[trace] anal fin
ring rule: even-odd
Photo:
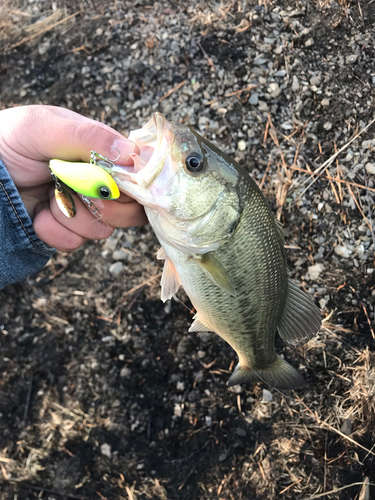
[[[285,390],[298,389],[305,387],[307,384],[305,380],[292,366],[279,356],[273,364],[266,368],[255,368],[244,367],[238,364],[227,383],[229,387],[239,384],[248,383],[252,383],[262,381],[277,389]]]
[[[188,331],[191,332],[210,331],[212,331],[212,329],[206,326],[199,318],[199,317],[197,313],[194,317],[194,320]]]
[[[314,336],[321,326],[321,314],[319,309],[308,295],[297,287],[293,281],[289,279],[287,296],[283,313],[279,323],[277,327],[280,335],[286,343],[292,346],[302,345]]]

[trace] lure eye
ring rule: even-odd
[[[196,173],[202,171],[204,167],[204,159],[202,154],[197,152],[193,152],[195,153],[190,153],[186,158],[185,162],[187,169],[191,172]]]
[[[103,186],[99,188],[99,193],[100,197],[104,199],[108,199],[109,198],[111,193],[110,192],[109,188]]]

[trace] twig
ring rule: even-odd
[[[139,284],[123,294],[122,297],[123,298],[124,298],[130,295],[141,288],[151,283],[153,282],[151,281],[157,280],[162,276],[162,272],[152,276],[148,279]]]
[[[371,232],[372,230],[372,228],[370,224],[368,219],[367,218],[364,214],[361,207],[360,207],[359,203],[354,194],[350,186],[348,186],[348,189],[355,203],[363,218],[366,222],[370,229]]]
[[[320,427],[326,428],[326,429],[334,432],[346,439],[356,446],[360,447],[361,448],[369,454],[375,456],[375,452],[372,451],[362,445],[350,437],[340,431],[329,424],[325,422],[321,422]]]
[[[370,486],[375,486],[375,484],[374,483],[357,482],[338,488],[334,488],[334,489],[327,492],[322,493],[308,497],[302,500],[313,500],[324,497],[325,496],[333,494],[349,488],[355,486],[362,486],[366,484]]]
[[[27,418],[29,408],[31,397],[32,388],[33,380],[33,373],[31,373],[29,380],[29,385],[26,402],[23,419],[23,423],[25,423]]]
[[[207,60],[213,71],[216,72],[215,66],[214,66],[213,62],[204,49],[199,41],[197,41],[198,46],[199,46]]]
[[[206,106],[208,106],[213,104],[221,100],[221,99],[231,97],[236,95],[238,96],[242,93],[253,89],[259,87],[259,84],[255,84],[257,85],[251,85],[245,88],[234,91],[224,95],[224,96],[214,99],[206,103]]]
[[[295,485],[300,483],[302,480],[302,478],[300,478],[300,479],[294,482],[285,488],[281,491],[280,490],[279,495],[283,494],[284,493],[289,489]]]
[[[57,22],[47,27],[39,32],[24,38],[15,44],[11,45],[8,50],[14,49],[15,48],[37,37],[63,23],[67,21],[76,16],[82,12],[82,10],[80,10],[76,12]]]
[[[171,89],[165,94],[160,98],[159,97],[159,102],[161,102],[168,97],[173,93],[183,86],[188,80],[186,78],[185,80],[181,82]]]
[[[323,173],[336,158],[341,152],[342,152],[359,137],[374,123],[375,123],[375,118],[372,120],[358,133],[338,151],[327,160],[319,167],[313,172],[316,174],[320,172]],[[310,183],[303,191],[298,197],[301,198],[306,191],[315,183],[317,179],[315,178]],[[308,182],[308,179],[307,179],[302,183],[305,184]]]
[[[27,483],[22,483],[22,485],[26,488],[28,488],[37,491],[49,493],[60,496],[66,499],[71,499],[69,498],[80,500],[85,500],[87,497],[75,495],[60,491],[56,490],[49,489],[42,487],[35,486]]]
[[[367,310],[363,304],[361,303],[363,309],[366,316],[369,327],[372,335],[373,339],[375,339],[375,333],[370,320]]]
[[[326,180],[333,180],[338,183],[343,183],[347,185],[354,186],[362,189],[366,189],[370,191],[375,192],[375,188],[371,188],[367,187],[364,185],[348,181],[344,179],[338,179],[334,177],[332,177],[324,173],[325,177],[321,174],[315,174],[314,172],[299,167],[293,166],[289,166],[290,169],[295,170],[313,175],[319,175],[321,179]]]

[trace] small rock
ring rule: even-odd
[[[240,140],[237,145],[239,151],[245,151],[247,144],[246,146],[246,141],[242,140]]]
[[[292,81],[292,89],[293,91],[297,91],[299,88],[299,81],[297,77],[297,76],[294,75]]]
[[[370,174],[374,174],[375,176],[375,163],[370,163],[370,162],[365,165],[365,167],[366,171]]]
[[[286,71],[284,70],[280,70],[276,72],[274,76],[277,77],[285,77],[286,75]]]
[[[203,331],[199,332],[198,331],[197,335],[202,342],[205,343],[209,342],[210,341],[212,336],[210,332],[206,332]]]
[[[326,122],[323,124],[323,128],[326,130],[330,130],[332,127],[332,123],[330,122]]]
[[[189,338],[190,337],[183,337],[179,342],[177,346],[177,354],[181,355],[185,355],[186,354],[190,351],[191,346],[191,342]]]
[[[120,373],[120,377],[125,378],[130,378],[132,371],[131,373],[131,369],[126,366],[125,366],[121,369]]]
[[[321,102],[321,105],[324,106],[329,106],[330,102],[328,98],[324,98]]]
[[[111,447],[108,443],[104,443],[100,448],[101,453],[106,456],[107,456],[110,460],[112,456]]]
[[[122,271],[124,267],[123,263],[119,261],[118,261],[114,263],[109,267],[109,271],[112,275],[116,276],[119,275]]]
[[[235,385],[231,387],[229,387],[229,391],[235,393],[235,394],[239,394],[242,392],[242,388],[241,385],[237,384],[238,385]]]
[[[182,415],[182,406],[178,403],[177,402],[174,406],[174,415],[178,417],[181,417]]]
[[[204,358],[206,354],[206,352],[201,350],[198,350],[197,354],[200,359]]]
[[[340,256],[344,258],[349,258],[351,253],[352,252],[348,250],[348,248],[342,245],[337,245],[334,249],[335,253]]]
[[[266,102],[261,100],[260,100],[258,104],[260,112],[261,111],[268,111],[268,106]]]
[[[312,280],[316,280],[319,276],[322,271],[323,273],[324,267],[324,265],[320,263],[308,267],[308,274],[310,279]]]
[[[310,39],[306,40],[305,45],[304,43],[305,47],[309,47],[313,45],[314,43],[314,39],[312,38],[308,38]]]
[[[346,57],[346,63],[348,64],[352,64],[356,62],[358,58],[358,55],[354,54],[352,55],[350,55]]]
[[[181,381],[178,381],[176,385],[177,390],[182,392],[183,390],[184,392],[185,387],[185,383]]]
[[[260,66],[266,63],[267,61],[267,60],[261,57],[259,57],[253,60],[253,64],[257,66]]]
[[[245,429],[241,428],[237,428],[236,430],[236,434],[241,437],[245,437],[247,434]]]
[[[315,76],[310,79],[310,84],[314,86],[319,86],[321,81],[321,77],[319,76]]]
[[[371,139],[363,141],[361,145],[362,149],[370,149],[375,148],[375,139]]]
[[[128,259],[128,255],[125,251],[121,249],[122,250],[115,250],[112,255],[112,257],[115,261],[126,260]]]
[[[103,246],[104,251],[105,250],[108,250],[112,252],[116,249],[117,243],[117,239],[116,239],[112,237],[108,237]]]
[[[259,94],[257,92],[253,92],[250,97],[249,102],[252,105],[257,105],[259,100]]]
[[[262,401],[264,402],[268,402],[272,401],[273,397],[271,392],[266,389],[263,389],[262,397]]]
[[[342,433],[346,435],[350,435],[352,432],[352,424],[350,420],[351,419],[344,419],[343,423],[342,424],[341,429],[340,429]]]
[[[205,422],[208,427],[211,427],[213,422],[212,417],[210,416],[205,416]]]

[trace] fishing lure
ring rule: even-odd
[[[87,203],[90,210],[95,205],[87,198],[93,198],[109,200],[118,198],[120,194],[118,186],[110,174],[110,169],[114,166],[114,162],[94,151],[91,151],[90,163],[78,162],[70,162],[57,159],[52,159],[49,164],[52,177],[55,182],[55,195],[57,203],[60,209],[69,219],[76,215],[76,209],[74,200],[71,193],[76,192],[83,195],[83,201]],[[95,207],[95,215],[100,215],[99,209]]]

